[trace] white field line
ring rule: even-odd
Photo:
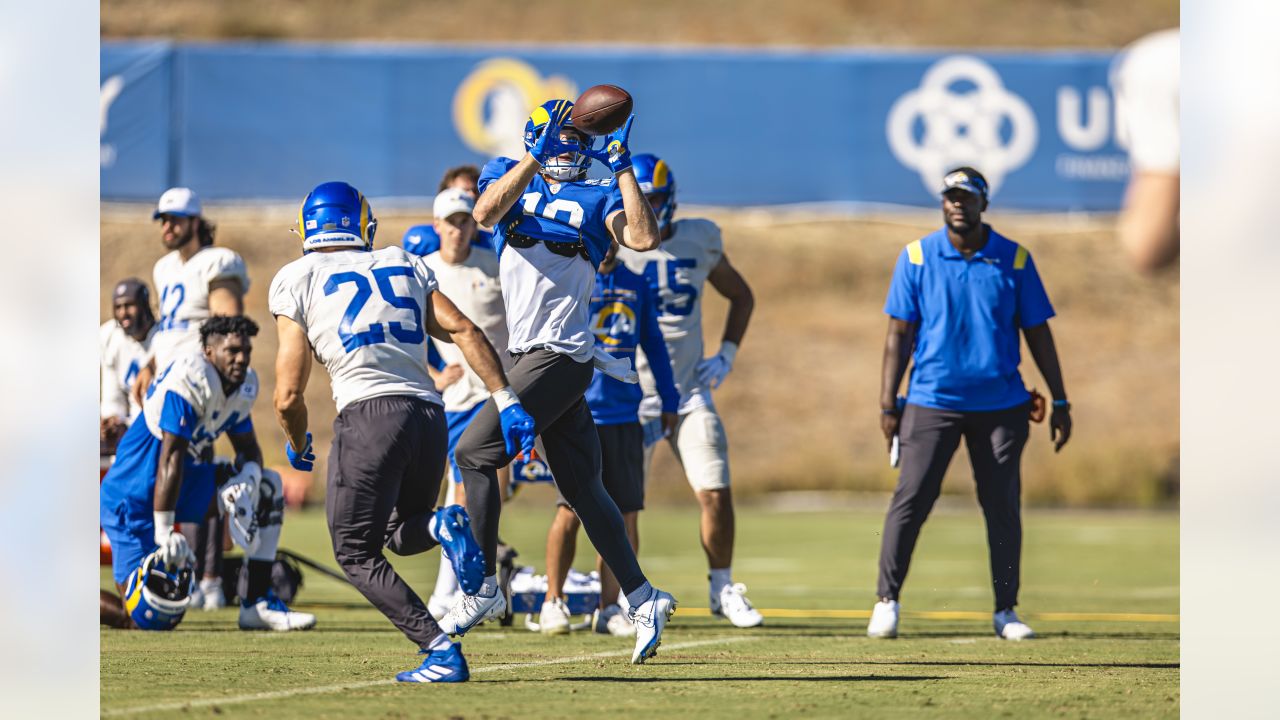
[[[102,711],[101,716],[122,716],[156,712],[184,710],[280,699],[305,695],[324,694],[371,687],[398,684],[394,679],[385,679],[350,683],[296,688],[217,698],[207,698],[107,710]],[[530,662],[483,666],[472,670],[471,675],[507,670],[584,662],[597,659],[630,656],[632,649]],[[663,652],[763,639],[764,636],[739,635],[662,645]]]

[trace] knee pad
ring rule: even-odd
[[[283,480],[279,473],[269,469],[263,469],[261,481],[259,485],[255,516],[258,528],[259,539],[254,553],[246,553],[249,558],[255,560],[274,560],[278,546],[283,523],[284,505]]]

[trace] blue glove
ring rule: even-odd
[[[548,121],[541,134],[530,149],[530,153],[539,164],[545,166],[549,160],[562,154],[581,151],[581,147],[575,142],[565,142],[560,139],[561,129],[568,122],[572,108],[571,104],[566,103]]]
[[[513,456],[520,454],[533,452],[536,437],[534,420],[519,403],[515,403],[500,411],[500,421],[507,454]]]
[[[286,452],[290,463],[292,467],[298,470],[308,472],[312,470],[314,466],[315,455],[312,446],[312,435],[307,431],[305,445],[300,451],[295,451],[292,447],[290,443],[286,440]]]
[[[606,136],[606,142],[603,150],[587,149],[582,151],[593,159],[607,164],[615,175],[632,167],[631,154],[628,145],[629,134],[635,117],[634,112],[620,128]]]

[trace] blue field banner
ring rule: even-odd
[[[1128,170],[1127,154],[1117,143],[1108,75],[1113,53],[987,53],[595,49],[279,44],[102,43],[102,197],[109,199],[154,199],[169,185],[187,185],[209,199],[296,200],[321,181],[348,180],[371,197],[430,197],[444,168],[461,163],[481,164],[495,155],[521,156],[523,121],[533,106],[552,97],[573,97],[590,85],[613,82],[635,97],[634,152],[652,152],[669,160],[685,203],[734,206],[829,202],[932,206],[944,172],[958,165],[974,165],[990,179],[996,206],[1032,210],[1112,210],[1119,207]]]

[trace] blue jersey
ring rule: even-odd
[[[522,196],[495,226],[494,249],[501,255],[506,243],[505,236],[512,231],[540,240],[569,243],[581,241],[587,251],[592,267],[599,266],[613,241],[604,220],[615,211],[622,209],[622,197],[613,178],[568,182],[550,185],[541,174],[535,176]],[[489,183],[501,177],[518,164],[511,158],[498,157],[485,165],[477,184],[482,195]]]
[[[438,234],[432,224],[424,224],[411,227],[402,238],[402,247],[408,252],[420,256],[426,256],[439,251],[441,243]],[[471,243],[472,246],[493,249],[493,233],[488,231],[480,230]]]
[[[591,300],[591,325],[596,345],[614,357],[630,359],[634,368],[637,344],[644,350],[662,403],[662,412],[677,412],[680,397],[675,385],[669,358],[658,321],[658,295],[644,277],[633,273],[619,262],[609,273],[597,273]],[[596,424],[603,425],[637,422],[643,391],[640,385],[624,383],[597,370],[585,395]]]

